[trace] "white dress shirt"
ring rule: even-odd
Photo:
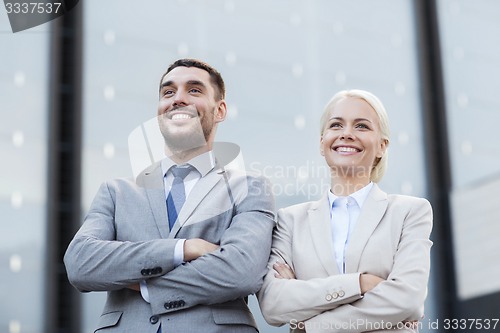
[[[371,181],[368,185],[348,196],[339,197],[332,193],[330,189],[328,193],[330,205],[330,216],[334,254],[338,268],[341,273],[345,273],[345,251],[349,244],[350,237],[358,219],[364,202],[373,185]]]

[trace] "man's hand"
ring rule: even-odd
[[[361,274],[360,277],[360,285],[361,293],[362,295],[371,290],[375,287],[381,282],[385,280],[377,276],[370,274]]]
[[[293,271],[289,266],[288,264],[284,263],[277,262],[273,265],[273,269],[276,271],[275,276],[275,277],[281,279],[294,279],[296,278]]]
[[[220,247],[217,245],[209,242],[198,238],[188,239],[184,242],[184,262],[188,262],[202,256],[207,253],[212,252],[218,249]]]
[[[132,290],[140,292],[140,286],[137,282],[136,284],[130,285],[127,286],[127,288]]]

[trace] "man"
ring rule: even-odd
[[[264,179],[251,176],[241,171],[225,170],[214,157],[213,148],[217,125],[226,118],[225,88],[221,75],[209,65],[194,59],[182,59],[173,63],[161,79],[158,113],[159,126],[165,141],[167,158],[149,167],[137,177],[136,181],[121,179],[106,182],[100,187],[82,226],[68,247],[64,260],[70,281],[79,291],[108,291],[107,300],[97,328],[97,332],[257,332],[257,327],[245,301],[247,296],[258,291],[262,283],[270,250],[272,229],[274,225],[274,202],[269,183]]]

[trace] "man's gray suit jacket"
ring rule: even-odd
[[[266,179],[249,175],[243,171],[227,170],[217,166],[197,182],[188,197],[171,232],[169,232],[163,176],[160,163],[156,163],[140,174],[136,180],[117,179],[101,185],[82,226],[68,247],[64,260],[70,282],[81,292],[107,291],[107,299],[96,332],[127,332],[156,333],[160,324],[163,332],[257,332],[256,323],[244,300],[246,296],[257,292],[262,285],[270,252],[272,232],[274,225],[274,201],[270,184]],[[220,245],[219,249],[190,262],[175,266],[173,256],[177,238],[185,239],[198,238]],[[146,302],[138,291],[130,290],[127,286],[146,280],[151,302]]]

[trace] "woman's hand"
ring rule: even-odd
[[[277,278],[282,279],[295,279],[295,275],[293,271],[289,266],[288,264],[284,263],[276,262],[273,266],[273,268],[276,272],[274,276]]]

